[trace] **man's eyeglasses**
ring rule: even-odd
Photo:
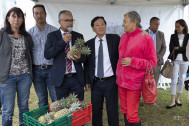
[[[74,22],[76,20],[72,19],[64,19],[66,20],[60,19],[61,20],[66,22],[66,23],[70,22]]]

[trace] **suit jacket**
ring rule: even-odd
[[[156,36],[156,53],[157,57],[159,60],[157,63],[157,65],[163,65],[164,61],[163,57],[166,51],[166,44],[164,36],[164,33],[160,31],[159,30]],[[148,28],[146,31],[149,32]]]
[[[10,38],[8,36],[7,32],[3,31],[5,30],[0,30],[0,55],[1,53],[0,58],[0,83],[2,83],[6,82],[7,79],[9,75],[11,63],[12,55],[12,47]],[[28,33],[28,36],[24,36],[24,40],[26,47],[26,59],[28,63],[29,72],[32,79],[33,75],[32,77],[32,56],[33,42],[32,38]]]
[[[95,40],[96,36],[95,38],[91,39],[85,43],[88,45],[86,46],[90,47],[91,51],[91,56],[88,57],[85,63],[85,76],[86,82],[87,84],[91,84],[91,87],[93,87],[93,82],[95,75]],[[108,48],[110,60],[114,75],[116,75],[116,70],[117,64],[119,57],[118,49],[119,45],[120,37],[116,34],[106,34],[106,36]]]
[[[67,44],[65,42],[62,38],[62,36],[60,30],[59,28],[59,30],[52,32],[47,35],[47,40],[45,46],[45,50],[44,55],[47,60],[53,58],[53,65],[51,70],[50,83],[51,84],[55,85],[55,87],[59,87],[62,85],[64,78],[64,77],[66,70],[66,57],[65,48]],[[78,77],[81,85],[85,86],[84,77],[84,71],[82,66],[82,62],[84,62],[86,58],[82,55],[80,60],[76,61],[73,61],[76,71]],[[74,44],[76,39],[79,38],[83,39],[83,35],[79,33],[73,31],[71,32],[72,36],[72,47]]]
[[[170,41],[169,48],[170,53],[169,58],[173,61],[174,61],[178,54],[182,54],[183,58],[184,61],[188,61],[188,58],[186,56],[186,47],[188,42],[189,36],[188,32],[187,34],[185,34],[183,42],[183,46],[181,48],[180,46],[178,38],[178,34],[172,34],[171,37]],[[171,54],[173,51],[174,47],[179,47],[179,48],[177,51],[176,49],[173,55],[171,55]]]

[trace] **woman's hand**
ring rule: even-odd
[[[127,58],[125,58],[121,60],[121,64],[124,66],[130,66],[131,60],[130,56],[129,58],[128,56]]]
[[[141,34],[144,35],[149,35],[147,34],[149,33],[144,30],[143,29]]]

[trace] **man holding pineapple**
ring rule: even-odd
[[[84,62],[86,58],[80,53],[79,54],[78,48],[74,47],[78,46],[81,41],[78,39],[83,39],[83,35],[74,31],[70,30],[69,29],[74,26],[73,25],[74,20],[71,12],[67,10],[64,10],[59,13],[59,19],[60,29],[58,30],[48,34],[46,43],[45,48],[45,58],[49,60],[53,58],[53,64],[50,79],[50,83],[54,85],[55,85],[57,100],[59,100],[64,97],[68,97],[70,93],[72,93],[76,94],[79,100],[82,101],[84,98],[84,84],[85,86],[84,77],[84,71],[82,66],[82,62]],[[70,49],[73,47],[75,49]],[[71,53],[67,53],[70,52],[71,50]]]
[[[90,89],[91,86],[91,100],[93,113],[92,114],[92,122],[93,126],[102,126],[102,114],[104,98],[105,98],[106,102],[106,106],[108,118],[108,122],[109,126],[119,126],[118,109],[118,88],[116,82],[116,78],[115,73],[119,55],[118,53],[118,49],[120,38],[117,34],[106,34],[106,22],[104,18],[105,17],[95,17],[91,22],[91,26],[93,30],[96,34],[97,36],[88,41],[87,42],[86,44],[90,47],[91,51],[91,55],[87,60],[85,63],[85,69],[86,85],[86,89]]]

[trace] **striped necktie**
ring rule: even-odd
[[[72,61],[70,59],[66,58],[66,65],[67,71],[69,74],[72,70]],[[66,56],[67,54],[70,49],[69,43],[68,42],[65,48],[65,50]]]

